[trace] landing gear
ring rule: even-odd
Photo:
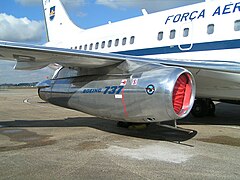
[[[148,127],[149,123],[137,123],[125,122],[119,121],[117,124],[118,127],[126,128],[131,129],[139,130],[146,129]]]
[[[198,99],[196,100],[195,100],[192,110],[191,109],[191,114],[196,117],[213,116],[215,115],[215,105],[212,101],[211,99]]]
[[[211,99],[210,102],[207,104],[208,108],[208,114],[206,115],[211,116],[215,116],[215,105],[212,101]]]
[[[132,125],[131,124],[131,123],[128,122],[118,121],[117,124],[118,127],[127,128]]]

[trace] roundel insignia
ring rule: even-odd
[[[155,90],[155,89],[154,85],[151,84],[147,86],[146,91],[147,94],[150,95],[154,94]]]

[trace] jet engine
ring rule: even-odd
[[[58,78],[46,81],[39,84],[39,94],[40,98],[53,104],[81,111],[102,118],[121,121],[136,122],[159,122],[169,120],[173,120],[182,118],[189,114],[194,102],[195,96],[195,82],[191,73],[185,69],[173,67],[165,67],[143,72],[139,72],[123,75],[114,74],[106,75],[90,75],[66,78]]]

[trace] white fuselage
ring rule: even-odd
[[[197,60],[212,60],[235,61],[240,62],[240,7],[240,1],[220,1],[215,2],[205,2],[193,5],[178,8],[156,13],[144,15],[143,16],[101,26],[83,31],[76,36],[72,37],[69,37],[67,42],[62,42],[57,45],[61,47],[101,52],[112,52],[137,56],[172,59]],[[118,46],[114,43],[119,40]],[[126,44],[124,44],[125,39],[126,37]]]
[[[54,4],[46,4],[45,9],[45,16],[49,16],[49,7],[56,5],[56,18],[52,21],[46,18],[50,42],[45,45],[49,46],[99,52],[114,53],[153,58],[186,61],[190,60],[207,61],[231,62],[240,63],[240,0],[226,0],[222,1],[205,2],[150,14],[146,14],[142,16],[118,22],[115,22],[101,26],[85,30],[76,27],[66,15],[64,15],[64,10],[58,9],[57,8],[61,6],[57,0]],[[197,97],[203,97],[203,98],[240,100],[240,76],[239,74],[216,71],[208,71],[201,69],[192,69],[188,69],[193,73],[197,84]],[[64,33],[64,36],[59,36]]]

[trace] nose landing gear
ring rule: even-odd
[[[194,103],[193,107],[191,111],[191,114],[195,117],[213,116],[215,115],[215,105],[211,99],[196,99]]]

